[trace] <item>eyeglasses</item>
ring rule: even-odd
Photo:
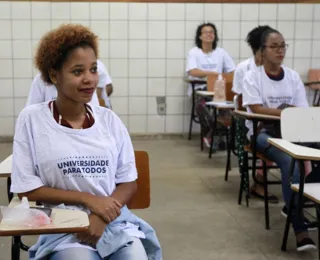
[[[205,34],[214,34],[214,31],[203,31],[200,33]]]
[[[289,46],[288,44],[286,44],[282,45],[278,46],[280,45],[273,45],[269,46],[265,45],[265,47],[269,48],[274,51],[277,52],[279,52],[281,50],[285,51],[287,50]]]

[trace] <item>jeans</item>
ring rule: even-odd
[[[133,242],[121,248],[117,251],[105,259],[107,260],[148,260],[145,250],[140,239],[138,238],[133,238]],[[95,251],[85,248],[69,248],[59,251],[55,252],[48,257],[49,260],[69,260],[73,259],[90,260],[102,260],[97,251]]]
[[[268,143],[268,137],[273,137],[264,132],[260,132],[257,137],[256,146],[257,151],[263,153],[269,159],[277,164],[281,171],[282,185],[282,192],[284,201],[287,208],[289,208],[290,202],[291,197],[293,192],[292,192],[289,181],[290,175],[290,170],[292,159],[292,157],[273,146]],[[295,233],[303,232],[307,230],[304,224],[303,218],[301,218],[301,221],[298,221],[297,211],[297,207],[296,205],[293,209],[291,221],[294,229]],[[293,184],[299,183],[300,179],[299,167],[296,161],[294,168],[292,179]],[[297,199],[294,203],[297,205]]]

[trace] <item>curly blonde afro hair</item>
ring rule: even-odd
[[[88,28],[84,26],[76,24],[65,24],[45,34],[40,41],[35,57],[35,65],[37,69],[41,72],[42,78],[47,84],[53,84],[50,78],[49,73],[50,69],[59,70],[68,57],[68,53],[78,47],[91,47],[98,58],[98,37]]]

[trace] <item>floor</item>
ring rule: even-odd
[[[287,252],[283,253],[280,249],[284,224],[284,218],[279,214],[283,204],[273,205],[270,210],[271,222],[271,231],[264,230],[264,210],[262,201],[250,200],[250,207],[236,204],[239,184],[239,175],[237,171],[235,158],[233,162],[233,168],[228,182],[224,181],[225,152],[217,152],[210,161],[206,152],[200,152],[198,140],[188,141],[181,138],[173,138],[171,139],[145,140],[133,140],[135,149],[148,151],[150,157],[152,198],[151,207],[148,209],[136,211],[136,214],[148,221],[156,230],[163,248],[164,260],[228,260],[232,259],[243,260],[273,260],[318,259],[317,252],[312,253],[297,253],[295,249],[295,242],[291,231]],[[0,238],[0,260],[10,260],[10,238]],[[7,205],[5,180],[0,180],[0,205]],[[11,144],[0,144],[0,161],[12,152]],[[24,237],[25,243],[30,245],[35,241],[36,237]],[[280,187],[274,187],[271,191],[280,196]],[[27,254],[22,252],[21,260],[27,259]],[[316,239],[316,231],[311,236]]]

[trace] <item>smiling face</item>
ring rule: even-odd
[[[199,37],[203,43],[210,43],[212,44],[214,42],[215,38],[215,32],[213,27],[209,26],[205,26],[203,27],[202,27],[201,31],[201,35]]]
[[[97,58],[94,51],[91,47],[79,47],[69,52],[67,58],[60,69],[57,71],[51,71],[50,75],[52,80],[56,86],[58,91],[58,96],[71,100],[77,103],[86,103],[90,102],[98,84],[97,62]]]
[[[279,33],[270,33],[268,36],[264,45],[263,55],[263,59],[267,62],[271,64],[277,65],[281,65],[283,61],[284,57],[285,59],[286,50],[288,46],[285,42],[284,37]]]

